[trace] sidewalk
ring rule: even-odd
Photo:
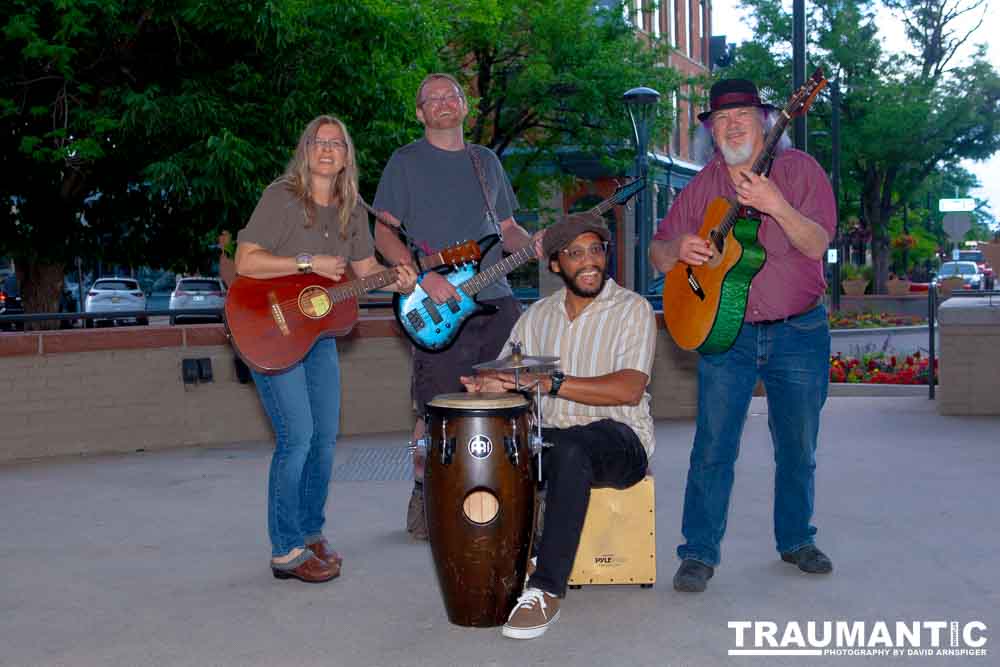
[[[692,422],[658,422],[654,468],[657,498],[658,581],[654,588],[604,586],[568,592],[559,622],[542,638],[528,643],[502,639],[496,629],[462,629],[447,622],[426,543],[412,542],[402,529],[410,486],[401,449],[405,436],[351,437],[339,442],[327,532],[345,560],[343,577],[323,586],[278,581],[270,577],[264,506],[269,443],[245,443],[219,448],[42,461],[0,467],[0,665],[98,667],[150,665],[334,667],[476,665],[681,665],[778,664],[841,665],[866,658],[730,658],[735,635],[726,622],[743,620],[806,621],[983,621],[988,627],[987,658],[897,657],[891,664],[996,664],[1000,655],[1000,533],[997,529],[1000,468],[1000,418],[941,418],[926,397],[876,398],[831,398],[824,414],[817,477],[817,542],[835,561],[831,576],[807,576],[776,558],[771,527],[773,470],[764,399],[754,399],[745,433],[722,562],[704,595],[678,594],[671,589]]]

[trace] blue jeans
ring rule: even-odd
[[[268,499],[268,527],[273,557],[280,557],[321,537],[325,518],[324,512],[332,469],[334,447],[338,433],[340,410],[340,372],[335,338],[326,338],[319,341],[302,361],[286,371],[275,375],[266,375],[253,371],[253,377],[264,408],[270,419],[275,435],[275,450],[270,464]]]
[[[725,532],[728,509],[741,436],[754,386],[760,377],[766,388],[769,424],[776,463],[773,520],[777,551],[784,553],[812,543],[817,529],[810,524],[814,508],[815,457],[820,413],[828,392],[830,341],[826,308],[819,306],[806,313],[780,323],[755,325],[745,322],[732,348],[724,353],[701,356],[699,363],[698,418],[687,480],[682,527],[685,542],[676,550],[680,559],[692,559],[714,567],[720,562],[720,545]]]

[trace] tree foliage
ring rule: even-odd
[[[525,202],[561,146],[608,155],[630,136],[620,94],[635,85],[652,85],[666,94],[677,88],[677,74],[657,64],[666,59],[659,45],[640,43],[619,11],[596,11],[588,0],[355,0],[331,2],[304,0],[249,0],[239,3],[210,3],[199,0],[11,0],[0,6],[4,66],[0,72],[0,143],[5,177],[0,196],[12,205],[0,207],[0,255],[14,255],[29,311],[55,310],[63,270],[76,256],[131,267],[147,265],[182,271],[207,270],[218,231],[239,229],[250,215],[263,187],[281,173],[302,128],[317,114],[329,113],[343,118],[357,145],[363,193],[371,193],[390,152],[421,134],[413,110],[417,83],[431,70],[455,72],[474,92],[469,136],[508,157]]]
[[[886,5],[903,16],[910,45],[903,53],[888,53],[882,47],[884,38],[875,20],[876,5],[865,0],[819,0],[811,4],[807,21],[810,27],[807,59],[810,67],[823,66],[829,79],[838,81],[843,96],[841,107],[842,220],[856,212],[871,231],[877,290],[883,292],[890,266],[890,221],[904,206],[921,205],[928,185],[936,174],[961,172],[961,159],[984,160],[1000,148],[1000,77],[985,59],[985,46],[978,47],[964,60],[958,59],[959,47],[968,46],[978,26],[975,20],[963,31],[957,21],[967,14],[981,16],[983,0],[889,0]],[[791,17],[778,0],[744,0],[756,19],[755,40],[738,49],[732,74],[747,75],[774,91],[791,91]],[[817,103],[810,115],[810,129],[820,129],[817,155],[829,165],[829,134],[831,109],[828,98]],[[974,180],[966,179],[966,188],[975,186]],[[950,190],[936,196],[955,196]]]

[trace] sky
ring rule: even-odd
[[[750,20],[746,18],[745,10],[740,7],[739,0],[712,0],[712,34],[717,35],[726,35],[727,42],[739,44],[750,39],[752,35]],[[989,212],[996,221],[1000,222],[1000,151],[989,160],[976,162],[964,161],[962,165],[977,176],[982,186],[971,191],[972,196],[989,201]],[[879,17],[879,25],[883,35],[885,49],[892,51],[902,51],[908,44],[904,34],[902,21],[886,10],[881,10]],[[995,18],[991,20],[991,13],[970,41],[977,42],[985,42],[991,29],[995,29]],[[988,56],[995,69],[1000,70],[1000,40],[993,40],[988,47]],[[986,8],[988,12],[1000,7],[1000,0],[987,0],[994,6]],[[791,12],[791,0],[785,0],[785,4]]]

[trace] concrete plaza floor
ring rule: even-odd
[[[997,529],[1000,480],[1000,418],[941,418],[926,397],[831,398],[824,412],[817,477],[816,540],[836,563],[832,576],[809,576],[777,560],[771,528],[773,470],[764,399],[754,398],[745,433],[721,565],[703,595],[681,594],[671,588],[692,422],[657,422],[656,478],[658,581],[655,587],[596,586],[568,592],[559,622],[542,638],[528,643],[502,639],[496,629],[466,629],[451,625],[445,616],[427,544],[411,541],[401,527],[411,482],[401,479],[332,482],[328,533],[345,560],[343,577],[321,586],[271,578],[265,524],[265,489],[270,443],[238,443],[222,448],[194,448],[152,453],[36,461],[0,467],[0,666],[261,665],[276,666],[517,665],[835,665],[861,661],[898,664],[1000,664],[1000,533]],[[736,637],[728,621],[806,621],[983,621],[987,626],[986,657],[730,657]],[[337,464],[349,463],[353,454],[400,447],[404,434],[344,438],[338,445]]]

